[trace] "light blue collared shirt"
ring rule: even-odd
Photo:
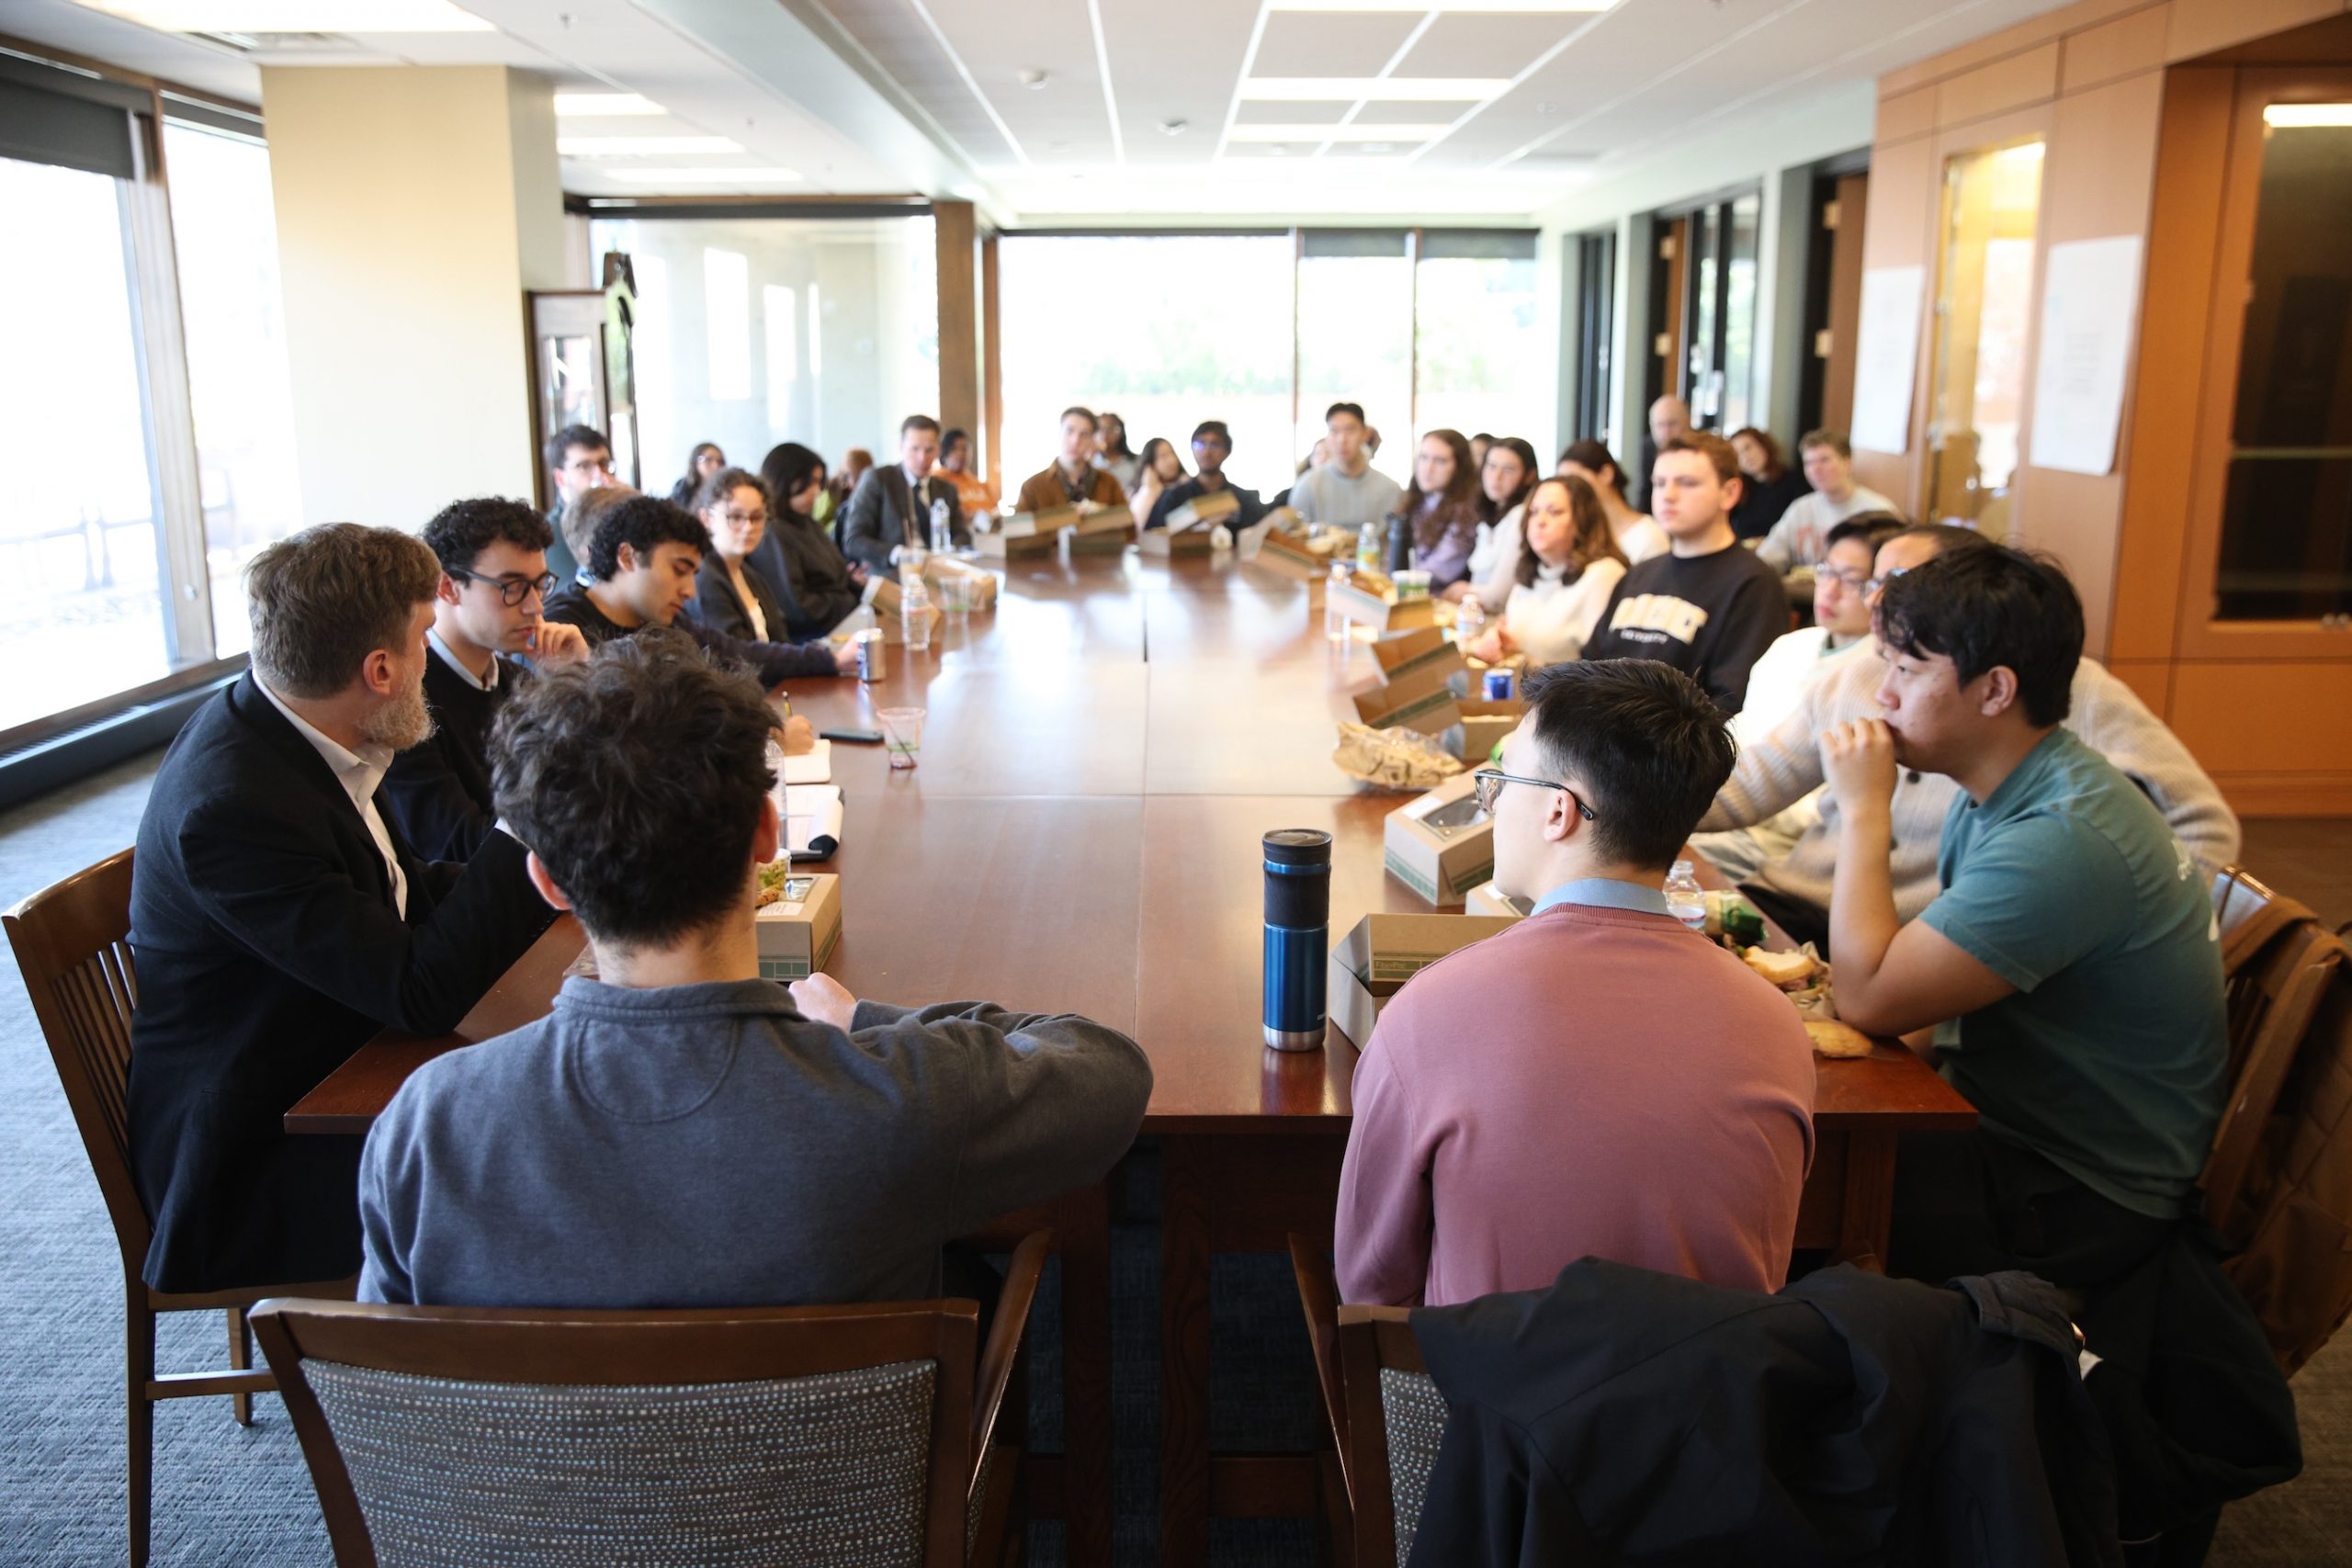
[[[1665,915],[1670,913],[1662,888],[1611,878],[1586,877],[1564,883],[1544,895],[1534,905],[1531,915],[1540,915],[1555,907],[1571,904]]]

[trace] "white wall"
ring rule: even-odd
[[[1615,330],[1609,406],[1617,412],[1617,426],[1606,438],[1621,457],[1638,446],[1644,417],[1641,395],[1653,330],[1646,294],[1652,242],[1645,215],[1722,190],[1754,184],[1760,189],[1752,422],[1775,430],[1793,420],[1793,408],[1784,407],[1797,382],[1782,363],[1798,335],[1786,315],[1802,305],[1802,289],[1782,287],[1790,254],[1802,265],[1804,247],[1783,244],[1785,225],[1810,220],[1801,203],[1792,206],[1788,192],[1803,189],[1802,182],[1782,178],[1789,172],[1870,145],[1875,109],[1875,86],[1864,82],[1839,85],[1780,112],[1726,115],[1713,126],[1628,159],[1538,214],[1546,240],[1555,252],[1571,247],[1574,236],[1606,228],[1617,231]],[[1578,354],[1574,313],[1564,310],[1558,342],[1564,364]]]
[[[262,71],[305,522],[350,521],[417,529],[451,499],[487,494],[530,497],[534,481],[523,291],[563,283],[562,219],[549,86],[503,67],[266,68]]]

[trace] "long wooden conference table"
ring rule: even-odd
[[[1383,818],[1408,797],[1359,790],[1329,761],[1349,694],[1374,679],[1369,651],[1323,636],[1320,592],[1227,556],[1153,561],[1127,555],[1010,562],[995,610],[945,617],[925,654],[892,647],[884,681],[792,682],[792,706],[821,728],[875,728],[880,707],[920,705],[930,710],[917,770],[892,773],[880,748],[835,744],[831,773],[845,795],[845,829],[831,869],[843,877],[844,932],[829,972],[858,996],[910,1004],[985,998],[1016,1009],[1080,1012],[1130,1033],[1150,1056],[1156,1080],[1143,1132],[1162,1148],[1160,1556],[1170,1564],[1206,1562],[1210,1517],[1313,1515],[1318,1478],[1313,1455],[1212,1453],[1208,1408],[1212,1256],[1283,1250],[1287,1233],[1330,1235],[1357,1050],[1335,1027],[1321,1052],[1277,1055],[1261,1044],[1261,834],[1301,826],[1332,832],[1331,925],[1335,939],[1366,913],[1428,909],[1382,863]],[[1887,1046],[1867,1058],[1818,1064],[1815,1157],[1799,1213],[1797,1246],[1855,1260],[1883,1257],[1897,1141],[1904,1132],[1968,1125],[1973,1111],[1916,1056]],[[998,1224],[1000,1234],[1050,1224],[1063,1262],[1065,1455],[1033,1465],[1032,1511],[1067,1518],[1073,1562],[1111,1560],[1110,1266],[1107,1202],[1100,1187]],[[448,1037],[379,1036],[288,1112],[289,1133],[361,1133],[423,1061],[543,1016],[582,939],[570,918],[560,920]]]

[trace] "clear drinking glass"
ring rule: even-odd
[[[876,716],[883,728],[889,767],[894,770],[910,770],[917,766],[922,730],[927,710],[922,707],[895,707],[879,710]]]

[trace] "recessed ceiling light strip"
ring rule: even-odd
[[[1408,33],[1376,75],[1377,80],[1387,80],[1439,18],[1440,12],[1434,9],[1428,9],[1419,21]],[[1342,140],[1362,140],[1341,137],[1336,133],[1338,129],[1351,126],[1366,102],[1360,96],[1342,116],[1332,134],[1322,140],[1314,155],[1317,160],[1326,155],[1334,142]],[[1392,140],[1407,140],[1400,133]]]
[[[1099,77],[1108,121],[1115,165],[1123,171],[1126,165],[1124,139],[1114,86],[1099,0],[1086,0]]]
[[[1023,146],[922,0],[906,0],[907,4],[922,22],[1020,164],[1024,167],[1032,166],[1032,162]]]
[[[1271,10],[1267,0],[1261,0],[1236,83],[1211,159],[1213,164],[1224,159],[1236,122],[1240,101],[1240,85],[1250,77]]]
[[[1446,134],[1425,142],[1407,157],[1407,164],[1415,163],[1455,131],[1473,120],[1493,104],[1528,80],[1614,13],[1605,9],[1594,12],[1587,20],[1573,28],[1551,48],[1539,53],[1513,77],[1503,92],[1475,105],[1455,120]]]

